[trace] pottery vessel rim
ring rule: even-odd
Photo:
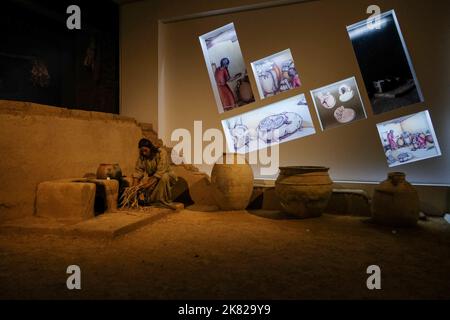
[[[388,177],[395,176],[405,176],[406,178],[406,174],[403,172],[389,172],[388,175]]]
[[[223,153],[222,156],[218,157],[214,165],[214,166],[233,165],[239,166],[242,165],[248,165],[248,161],[244,154],[236,153]]]
[[[328,167],[320,166],[288,166],[284,167],[279,167],[280,170],[288,170],[306,172],[325,172],[329,171],[329,168]]]

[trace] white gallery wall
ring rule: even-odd
[[[373,114],[352,45],[345,27],[367,18],[366,9],[373,1],[354,0],[350,1],[320,0],[289,5],[166,23],[159,22],[157,41],[158,59],[157,76],[147,68],[138,68],[139,61],[123,62],[121,70],[128,70],[122,77],[122,82],[132,84],[130,77],[134,76],[149,83],[139,83],[138,89],[155,87],[149,80],[157,78],[157,111],[153,107],[149,118],[158,120],[158,132],[167,145],[174,145],[170,138],[174,129],[185,128],[194,133],[194,121],[202,120],[203,130],[211,128],[223,129],[220,121],[302,93],[305,94],[317,134],[280,144],[280,166],[297,165],[321,165],[330,167],[330,174],[335,181],[350,181],[377,182],[385,178],[389,169],[375,124],[406,115],[429,110],[442,153],[441,157],[405,164],[394,169],[406,172],[408,180],[415,183],[450,185],[450,89],[450,29],[448,25],[450,6],[449,1],[414,1],[406,0],[376,1],[383,11],[395,9],[424,97],[426,101],[377,115]],[[302,87],[262,100],[255,96],[256,102],[219,115],[198,37],[230,22],[234,22],[243,56],[246,61],[254,93],[258,93],[250,63],[289,48],[291,52],[302,83]],[[355,76],[367,114],[367,119],[321,132],[319,121],[309,92],[314,89]],[[121,109],[125,114],[137,107],[131,99],[122,99]],[[138,34],[131,35],[135,46],[140,36],[145,39],[147,30],[140,28]],[[200,166],[202,170],[209,172],[212,166]],[[139,59],[145,59],[145,52],[139,52]],[[254,167],[255,177],[260,177],[258,168]],[[143,76],[146,70],[153,76]],[[149,51],[149,59],[155,59]]]

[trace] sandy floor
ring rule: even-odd
[[[274,219],[244,212],[222,213],[204,213],[185,210],[120,238],[104,241],[65,237],[34,235],[0,235],[0,298],[63,298],[74,298],[213,299],[277,299],[420,298],[450,298],[450,226],[442,218],[421,222],[418,228],[394,232],[389,228],[375,227],[362,218],[329,216],[308,220]],[[80,265],[82,272],[82,290],[74,292],[66,289],[66,267],[72,264]],[[382,291],[369,291],[366,287],[366,268],[372,264],[380,265],[382,272]]]

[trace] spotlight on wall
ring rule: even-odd
[[[367,36],[381,30],[386,26],[388,22],[388,18],[385,17],[380,19],[377,23],[380,24],[375,28],[369,28],[366,22],[361,22],[355,25],[353,25],[347,28],[351,39],[355,39],[355,38]]]

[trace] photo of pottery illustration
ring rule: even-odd
[[[228,128],[231,134],[233,143],[234,149],[235,150],[239,149],[247,145],[250,141],[250,133],[249,129],[246,125],[242,124],[242,118],[240,118],[232,124],[228,122]]]
[[[336,100],[333,95],[329,92],[323,93],[324,92],[319,92],[318,95],[318,97],[322,106],[327,109],[331,109],[335,107],[336,103]]]
[[[246,76],[242,79],[237,81],[237,87],[239,101],[240,100],[244,102],[249,103],[254,101],[254,98],[250,82],[249,81],[248,76]]]
[[[356,114],[354,110],[350,108],[344,108],[342,105],[341,107],[337,108],[334,113],[334,116],[338,122],[344,124],[353,121],[354,117],[355,119]]]
[[[292,112],[283,112],[282,114],[272,115],[265,118],[260,122],[257,128],[258,136],[259,138],[267,143],[274,141],[278,141],[286,137],[291,134],[295,133],[301,127],[303,119],[298,113]]]
[[[362,119],[366,119],[367,117],[355,77],[352,77],[311,91],[311,95],[319,118],[322,130],[336,127],[354,122]]]
[[[222,126],[223,126],[228,148],[230,152],[243,154],[296,139],[311,135],[316,133],[306,99],[305,94],[298,95],[228,119],[222,120]]]
[[[265,70],[265,71],[260,73],[258,77],[260,85],[263,91],[265,96],[273,95],[279,90],[280,74],[278,71],[278,67],[275,65],[271,65],[269,70]]]
[[[288,49],[251,63],[261,100],[262,99],[282,93],[301,86],[301,82],[297,71],[294,62],[290,49]]]
[[[342,102],[346,102],[350,100],[354,97],[354,95],[353,91],[349,85],[345,84],[339,87],[339,94],[340,92],[339,100]]]

